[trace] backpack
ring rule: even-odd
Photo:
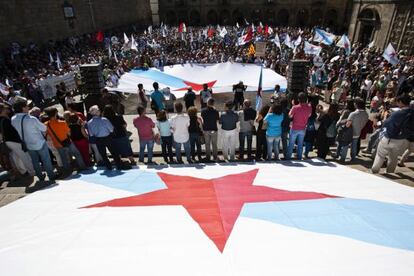
[[[346,125],[345,123],[338,126],[337,133],[337,140],[340,145],[348,145],[352,142],[353,136],[353,132],[352,127],[346,127]]]

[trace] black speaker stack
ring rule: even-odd
[[[98,105],[101,97],[101,90],[105,87],[105,83],[103,77],[103,69],[101,63],[97,64],[84,64],[80,66],[80,71],[83,89],[82,88],[83,93],[88,95],[84,99],[85,108],[88,113],[90,107],[94,105]]]
[[[98,64],[84,64],[80,66],[80,70],[82,82],[84,86],[84,90],[86,94],[97,94],[101,93],[101,89],[105,87],[105,83],[103,77],[103,70],[102,66],[99,62]]]
[[[296,94],[302,92],[306,92],[309,82],[309,61],[305,60],[290,60],[287,75],[288,83],[287,87],[289,92],[292,93]]]

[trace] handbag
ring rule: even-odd
[[[4,118],[1,122],[0,127],[1,136],[0,137],[0,154],[3,155],[7,156],[9,155],[11,151],[10,150],[6,144],[4,140],[4,135],[3,137],[4,129],[3,131]]]
[[[48,123],[48,128],[51,132],[55,138],[58,142],[58,143],[62,145],[62,147],[69,147],[71,144],[71,140],[68,136],[65,140],[61,141],[53,130]]]

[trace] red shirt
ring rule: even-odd
[[[133,121],[134,126],[137,128],[140,140],[154,140],[153,129],[155,125],[151,118],[150,118],[146,116],[142,116],[135,118]]]
[[[292,130],[305,130],[306,128],[307,122],[312,112],[312,108],[310,104],[301,104],[293,106],[289,114],[292,118]]]

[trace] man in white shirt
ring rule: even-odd
[[[49,177],[49,181],[53,183],[55,180],[55,174],[54,174],[48,147],[44,135],[48,128],[35,117],[28,115],[29,108],[26,101],[18,101],[13,106],[13,108],[16,113],[11,119],[11,123],[18,133],[24,145],[25,144],[32,161],[33,167],[39,180],[42,181],[45,179],[45,174],[42,173],[40,162],[41,161]]]
[[[174,140],[176,157],[178,163],[183,163],[181,156],[181,147],[183,144],[188,163],[192,163],[191,157],[191,153],[188,128],[190,124],[190,119],[188,115],[182,113],[183,109],[183,106],[181,102],[175,103],[175,107],[177,114],[171,118],[171,126]]]

